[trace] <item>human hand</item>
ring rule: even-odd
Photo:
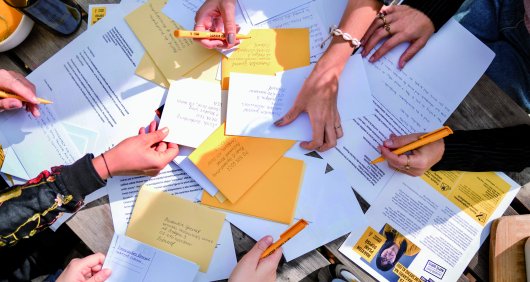
[[[363,48],[361,55],[365,58],[371,51],[383,38],[388,37],[387,41],[381,45],[379,49],[370,57],[369,62],[375,62],[396,46],[404,42],[410,42],[410,45],[401,56],[398,63],[398,68],[403,68],[407,62],[411,59],[424,47],[428,40],[435,30],[433,23],[424,13],[409,6],[405,5],[399,5],[397,6],[386,6],[382,8],[379,15],[383,15],[375,18],[371,25],[361,40]],[[385,30],[384,23],[389,27],[389,31]]]
[[[272,244],[273,240],[272,236],[266,236],[258,241],[252,249],[240,260],[229,278],[229,282],[237,282],[256,281],[265,282],[269,281],[272,282],[276,281],[276,271],[280,260],[282,256],[282,252],[281,248],[274,251],[270,256],[260,259],[263,252]]]
[[[177,144],[162,142],[166,138],[169,132],[169,128],[164,128],[160,130],[156,130],[156,122],[152,121],[147,132],[142,127],[139,131],[139,135],[125,139],[113,148],[102,155],[93,159],[94,167],[103,180],[109,177],[109,171],[112,176],[129,175],[142,175],[155,176],[170,162],[178,155],[179,150]]]
[[[335,147],[337,143],[337,139],[343,137],[343,131],[341,125],[340,117],[337,106],[337,96],[340,72],[332,67],[322,67],[317,63],[314,70],[306,80],[293,105],[287,114],[274,123],[277,126],[284,126],[289,124],[295,120],[302,112],[307,112],[309,116],[312,127],[312,141],[301,142],[301,147],[310,150],[317,150],[322,152]]]
[[[17,99],[11,98],[0,98],[0,112],[4,110],[11,110],[18,109],[22,108],[25,103],[26,110],[36,117],[40,117],[40,113],[38,107],[39,102],[36,97],[36,89],[34,85],[30,82],[22,75],[16,72],[0,69],[0,91],[5,91],[14,94],[18,95],[26,99],[31,102],[23,102]]]
[[[226,37],[226,41],[215,39],[198,39],[197,42],[209,49],[218,48],[228,49],[240,43],[236,38],[237,28],[235,21],[235,10],[236,0],[206,0],[196,13],[195,20],[195,31],[205,31],[224,32]]]
[[[391,152],[391,151],[410,143],[418,140],[420,136],[424,135],[424,133],[416,133],[402,136],[396,136],[395,134],[391,134],[388,140],[384,141],[383,146],[379,146],[382,155],[386,160],[390,167],[412,176],[420,176],[441,160],[444,153],[445,147],[444,140],[442,139],[433,142],[411,151],[411,154],[407,155],[408,154],[397,155]]]
[[[102,282],[106,280],[110,277],[111,271],[110,269],[102,269],[103,263],[105,259],[105,254],[97,253],[81,259],[76,258],[71,261],[66,268],[61,274],[56,281],[59,282]]]

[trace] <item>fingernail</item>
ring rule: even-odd
[[[9,108],[12,109],[20,108],[19,104],[17,102],[13,101],[14,102],[9,103]]]
[[[227,43],[231,45],[235,43],[235,41],[236,37],[234,33],[229,33],[227,37]]]
[[[279,126],[283,121],[283,118],[280,119],[275,122],[274,123],[275,126]]]
[[[167,134],[169,131],[170,130],[166,127],[162,128],[161,131],[165,134]]]
[[[41,115],[40,111],[37,109],[35,109],[35,117],[40,117]]]
[[[388,147],[388,146],[392,146],[393,145],[393,141],[390,139],[384,141],[384,145]]]
[[[370,56],[369,62],[373,63],[375,60],[374,56],[372,56],[371,58]]]
[[[32,97],[34,98],[31,98],[31,103],[36,104],[40,104],[40,102],[36,97]]]
[[[266,236],[264,239],[264,242],[267,244],[272,244],[273,240],[274,239],[270,236]]]
[[[400,69],[403,69],[405,64],[407,63],[405,62],[401,62],[399,66]]]
[[[366,55],[366,50],[364,50],[361,52],[361,56],[364,57],[366,57],[367,53]]]

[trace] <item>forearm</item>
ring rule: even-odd
[[[346,8],[339,25],[338,26],[342,31],[351,35],[352,37],[360,40],[372,22],[381,6],[379,2],[375,0],[350,0]],[[346,63],[354,50],[350,43],[340,37],[334,36],[329,46],[317,64],[316,68],[321,68],[331,70],[340,75]]]
[[[433,170],[450,170],[473,171],[520,171],[527,167],[530,167],[530,139],[530,125],[520,125],[513,127],[483,130],[463,131],[455,131],[455,133],[445,138],[445,150],[441,161],[431,168]]]
[[[92,163],[92,155],[88,155],[69,166],[54,167],[49,171],[44,171],[35,178],[22,185],[11,187],[0,192],[0,247],[16,243],[19,239],[27,238],[46,228],[65,212],[75,212],[82,206],[84,197],[99,188],[104,186],[105,182],[97,173]]]

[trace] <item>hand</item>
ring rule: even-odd
[[[143,127],[139,131],[139,135],[125,139],[116,146],[104,154],[105,159],[99,156],[93,160],[93,164],[101,178],[105,179],[109,177],[109,171],[112,176],[129,175],[142,175],[155,176],[170,162],[177,156],[179,151],[178,145],[172,143],[162,142],[169,132],[169,128],[164,128],[160,130],[156,130],[157,123],[153,120],[150,125],[147,133]]]
[[[272,244],[273,240],[271,236],[266,236],[257,242],[255,246],[240,260],[229,278],[229,282],[254,281],[266,282],[268,281],[272,282],[276,281],[276,271],[280,260],[282,256],[281,248],[276,250],[276,251],[266,258],[260,259],[260,257],[265,250]]]
[[[390,167],[412,176],[420,176],[441,160],[444,153],[445,147],[443,139],[430,143],[412,151],[410,155],[403,154],[399,156],[391,152],[391,151],[410,143],[418,140],[420,136],[424,135],[424,133],[416,133],[402,136],[398,136],[391,134],[388,140],[384,141],[383,146],[380,146],[381,153],[388,163]],[[409,169],[406,168],[408,164]]]
[[[203,39],[197,40],[200,44],[209,49],[218,48],[228,49],[240,43],[236,40],[237,26],[235,22],[235,14],[236,0],[206,0],[197,12],[195,19],[195,30],[200,31],[205,31],[224,32],[226,37],[226,41],[215,39]]]
[[[325,151],[336,146],[338,138],[343,137],[343,131],[341,125],[340,116],[337,107],[337,99],[339,79],[341,70],[336,70],[333,66],[327,67],[318,64],[324,59],[321,59],[311,74],[305,82],[294,104],[288,113],[283,117],[274,123],[277,126],[284,126],[289,124],[293,121],[303,112],[307,112],[309,116],[312,127],[312,140],[309,142],[301,142],[301,147],[311,150]]]
[[[389,51],[398,45],[404,42],[410,42],[410,45],[401,56],[399,60],[398,67],[403,68],[407,62],[411,59],[424,47],[428,40],[435,30],[433,23],[427,16],[420,11],[405,5],[400,5],[396,6],[386,6],[382,8],[380,13],[385,14],[384,18],[391,31],[386,31],[382,18],[376,17],[367,31],[361,40],[363,48],[362,55],[365,58],[371,51],[383,38],[388,37],[387,41],[381,45],[379,49],[370,57],[369,61],[373,63],[378,60]]]
[[[0,69],[0,89],[7,92],[18,95],[32,102],[21,102],[20,100],[12,98],[6,98],[4,99],[0,98],[0,112],[4,110],[11,110],[18,109],[22,108],[25,103],[26,109],[29,112],[34,116],[39,118],[40,114],[38,107],[39,102],[36,98],[36,89],[34,85],[30,82],[22,75],[16,72]]]
[[[102,282],[108,279],[111,273],[110,269],[102,269],[103,263],[105,259],[104,255],[100,253],[97,253],[81,259],[74,259],[70,262],[66,268],[61,274],[56,281],[59,282]]]

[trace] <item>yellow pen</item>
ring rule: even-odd
[[[420,136],[418,140],[410,143],[402,147],[392,151],[394,153],[398,155],[402,154],[406,152],[410,151],[425,145],[436,141],[442,139],[454,132],[447,126],[441,128],[427,134]],[[371,164],[376,164],[383,161],[385,157],[381,156],[371,161]]]
[[[272,254],[275,250],[279,248],[297,234],[302,230],[308,225],[308,222],[301,218],[298,222],[289,228],[283,233],[280,235],[280,239],[279,240],[275,242],[266,249],[261,256],[261,258],[264,258]]]
[[[0,98],[13,98],[19,100],[23,102],[29,102],[28,100],[23,97],[13,94],[6,92],[0,90]],[[37,99],[40,103],[41,104],[51,104],[54,102],[40,98],[37,98]]]
[[[174,36],[177,38],[185,38],[206,39],[214,39],[225,40],[225,34],[221,32],[201,31],[178,30],[177,30],[174,31]],[[236,39],[247,39],[251,38],[251,35],[236,34]]]

